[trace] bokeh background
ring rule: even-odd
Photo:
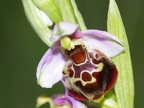
[[[38,96],[43,94],[50,95],[56,93],[63,93],[64,91],[61,83],[56,84],[53,89],[45,89],[40,87],[36,82],[36,78],[35,73],[37,65],[43,54],[44,54],[48,47],[41,41],[28,22],[24,13],[24,12],[21,0],[3,0],[0,4],[0,108],[34,108],[36,99]],[[134,73],[135,87],[135,108],[144,108],[144,56],[144,11],[144,0],[116,0],[120,10],[126,30],[128,37],[130,47]],[[76,0],[78,7],[82,14],[84,18],[87,28],[94,28],[104,30],[106,30],[106,25],[108,4],[108,0]]]

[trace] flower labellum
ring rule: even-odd
[[[51,41],[55,43],[53,47],[50,47],[46,53],[45,53],[40,62],[37,69],[37,75],[38,83],[43,87],[50,88],[56,83],[61,80],[63,80],[64,84],[66,87],[69,95],[79,100],[91,100],[99,103],[106,93],[108,91],[113,87],[116,81],[118,75],[118,71],[116,67],[112,61],[111,62],[110,57],[113,57],[119,54],[124,51],[124,48],[122,42],[115,36],[107,32],[99,30],[90,30],[78,31],[78,26],[79,25],[68,22],[63,21],[56,24],[53,30],[52,35],[50,38]]]
[[[63,72],[67,88],[68,88],[69,94],[77,99],[82,100],[94,100],[101,99],[106,92],[113,87],[114,84],[117,78],[118,72],[115,65],[114,64],[104,53],[96,49],[94,49],[89,52],[86,50],[85,46],[77,45],[79,46],[75,46],[75,48],[69,51],[67,50],[65,51],[67,56],[69,59],[65,66],[64,70]]]

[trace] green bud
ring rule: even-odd
[[[84,22],[83,18],[77,7],[76,2],[75,4],[75,0],[69,0],[71,1],[71,5],[72,5],[75,16],[79,25],[81,30],[86,30],[87,29]]]
[[[38,8],[44,12],[50,17],[53,22],[57,23],[61,21],[62,21],[61,11],[60,13],[59,9],[56,4],[55,0],[33,0],[33,1]]]
[[[73,9],[73,8],[70,2],[70,0],[64,0],[60,1],[62,0],[56,0],[59,2],[57,2],[59,6],[59,8],[61,12],[63,20],[66,21],[74,23],[78,23],[77,22]]]
[[[79,11],[75,2],[75,0],[56,0],[56,2],[61,12],[63,20],[66,21],[71,22],[77,24],[79,24],[79,26],[81,30],[85,30],[86,28],[85,24],[80,12]]]
[[[53,23],[50,19],[45,13],[38,9],[32,1],[33,0],[22,0],[23,5],[24,7],[25,13],[27,17],[28,20],[35,31],[42,40],[49,46],[53,45],[52,44],[51,40],[50,42],[49,39],[51,35],[51,29],[48,28],[49,25],[50,27]]]

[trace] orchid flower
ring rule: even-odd
[[[75,0],[22,0],[26,16],[31,25],[38,35],[50,48],[45,54],[41,60],[38,66],[37,71],[37,78],[38,82],[41,86],[46,88],[50,88],[59,81],[62,81],[66,88],[66,92],[71,96],[77,99],[82,100],[91,100],[95,102],[100,102],[100,106],[103,108],[133,108],[134,92],[134,87],[133,74],[129,46],[125,30],[120,13],[115,0],[109,0],[109,5],[107,21],[107,29],[109,33],[104,31],[96,30],[87,30],[85,23],[80,12],[77,7]],[[110,90],[114,85],[115,83],[114,91]],[[53,30],[52,29],[53,24],[56,24]],[[125,49],[124,48],[122,42],[125,44]],[[67,22],[60,22],[62,21],[69,21]],[[84,31],[78,31],[82,29]],[[121,55],[113,57],[119,54]],[[105,98],[102,100],[103,96]],[[126,50],[121,54],[120,53]],[[112,57],[113,63],[111,60]],[[118,38],[114,37],[117,36]]]
[[[76,100],[73,98],[69,96],[66,96],[62,94],[56,94],[54,95],[50,96],[52,97],[42,96],[41,96],[37,98],[37,102],[36,107],[38,108],[44,104],[47,103],[49,103],[50,107],[51,108],[87,108],[87,106],[86,106],[82,103],[77,100]]]
[[[98,102],[102,99],[106,92],[110,90],[114,85],[116,81],[118,73],[118,71],[115,65],[110,59],[110,58],[115,56],[119,54],[124,51],[123,43],[115,36],[105,31],[97,30],[90,29],[90,30],[79,31],[77,26],[79,25],[68,22],[63,21],[56,24],[53,29],[52,34],[50,38],[50,41],[54,43],[54,45],[48,49],[48,50],[44,55],[38,64],[36,76],[37,76],[38,84],[46,88],[52,88],[53,85],[60,81],[64,78],[64,81],[68,90],[69,95],[79,100],[92,100]]]

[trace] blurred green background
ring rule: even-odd
[[[44,54],[48,47],[41,41],[28,22],[25,16],[21,0],[3,0],[0,4],[0,51],[1,49],[0,56],[0,74],[1,72],[0,79],[0,108],[34,108],[36,99],[40,95],[44,94],[48,95],[56,93],[63,93],[64,91],[61,83],[56,84],[53,89],[44,89],[37,85],[35,73],[37,65],[43,54]],[[144,65],[143,67],[144,61],[144,14],[144,0],[116,0],[120,10],[127,33],[130,46],[134,73],[135,87],[135,108],[144,108]],[[88,28],[94,28],[104,30],[106,30],[106,24],[108,4],[108,0],[77,0],[77,5],[83,16],[85,21]]]

